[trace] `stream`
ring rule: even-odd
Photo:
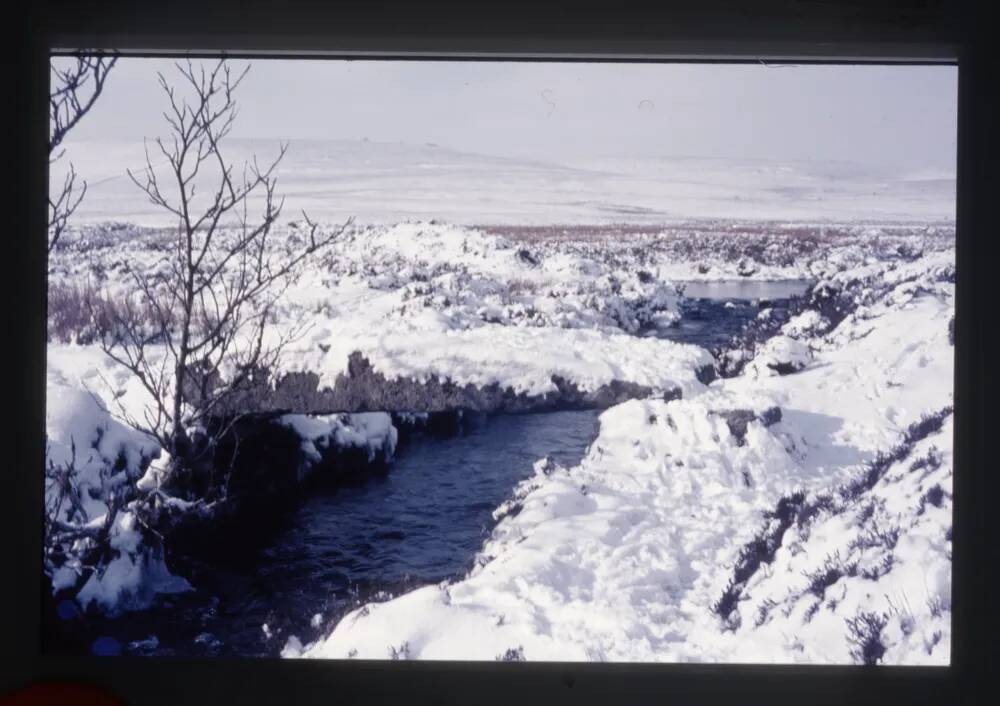
[[[533,474],[533,463],[545,456],[567,467],[579,463],[597,432],[598,411],[564,411],[534,414],[467,417],[460,433],[450,437],[415,436],[401,446],[387,473],[375,474],[352,486],[318,489],[265,530],[208,559],[187,559],[179,571],[198,588],[190,593],[161,597],[153,608],[87,624],[82,649],[97,654],[277,656],[291,634],[305,643],[326,634],[347,611],[370,600],[382,600],[422,585],[462,577],[472,566],[477,551],[494,524],[492,511],[510,496],[514,485]],[[788,297],[803,293],[809,282],[688,282],[681,324],[643,334],[710,347],[724,344],[765,306],[787,307]]]

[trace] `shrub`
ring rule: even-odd
[[[777,602],[769,598],[765,598],[758,607],[755,618],[755,626],[759,627],[766,623],[769,617],[771,611],[777,604]]]
[[[804,622],[807,623],[811,621],[814,616],[818,613],[822,605],[822,600],[815,600],[809,607],[806,611],[803,618]]]
[[[901,442],[888,452],[880,452],[859,477],[839,489],[840,495],[846,500],[854,499],[864,492],[871,489],[884,475],[892,465],[908,456],[916,444],[942,428],[946,418],[953,413],[953,407],[949,405],[934,413],[926,414],[919,420],[908,427]]]
[[[522,662],[526,661],[523,646],[519,646],[516,648],[509,648],[503,653],[496,656],[496,661],[517,662]]]
[[[391,660],[404,660],[410,658],[410,651],[408,642],[404,641],[398,648],[393,646],[389,646],[389,655]]]
[[[48,291],[48,310],[47,325],[49,341],[91,343],[111,328],[113,318],[113,304],[107,299],[99,295],[91,285],[72,285],[52,284]]]
[[[935,594],[927,599],[927,605],[930,615],[935,618],[940,618],[944,611],[944,602],[940,595]]]
[[[878,564],[864,569],[860,571],[860,575],[865,579],[874,581],[877,580],[891,571],[894,564],[894,555],[891,553],[886,553]]]
[[[910,468],[910,472],[921,470],[925,470],[929,472],[936,470],[940,467],[942,460],[941,454],[936,448],[932,448],[925,456],[913,462]]]
[[[831,555],[828,555],[820,567],[810,572],[802,572],[808,581],[807,590],[821,600],[824,596],[826,589],[834,584],[845,576],[856,576],[858,572],[858,562],[844,563],[838,551]]]
[[[531,265],[536,266],[540,264],[538,258],[526,248],[522,248],[517,251],[516,255],[521,261]]]
[[[918,514],[924,514],[927,504],[940,508],[946,496],[946,492],[939,484],[935,484],[922,495],[919,502],[918,510]]]
[[[893,525],[883,528],[878,522],[874,522],[866,531],[865,533],[855,538],[851,543],[851,547],[864,549],[868,548],[883,547],[891,550],[895,548],[901,533],[901,528],[897,525]]]
[[[158,316],[166,311],[146,302],[137,304],[130,301],[116,301],[107,294],[98,291],[88,282],[84,285],[53,284],[48,291],[48,306],[47,329],[48,340],[67,343],[74,342],[86,344],[104,340],[116,340],[121,333],[117,329],[126,322],[138,331],[149,334],[163,329]],[[172,318],[167,323],[168,327],[174,323]]]
[[[722,618],[730,621],[746,582],[753,576],[762,564],[771,563],[777,550],[781,545],[784,534],[793,522],[805,498],[805,494],[801,491],[780,499],[774,511],[765,513],[766,526],[741,549],[731,577],[722,595],[712,606],[712,610]]]
[[[800,526],[806,526],[822,511],[834,509],[834,501],[832,495],[825,493],[814,496],[809,502],[803,503],[797,513],[795,522]]]
[[[877,664],[885,654],[886,649],[883,643],[881,634],[887,623],[888,619],[886,615],[872,612],[859,612],[855,617],[845,619],[848,629],[848,641],[851,646],[851,656],[856,662],[867,665]]]

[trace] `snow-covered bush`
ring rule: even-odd
[[[53,283],[48,287],[47,304],[47,326],[48,340],[52,341],[90,343],[98,339],[104,331],[108,331],[112,328],[113,317],[107,310],[112,304],[98,295],[91,286],[78,284],[61,284]]]
[[[797,372],[806,367],[812,360],[813,356],[808,344],[802,341],[779,335],[769,339],[760,349],[750,365],[756,374],[764,374],[771,372],[781,375],[785,375]]]
[[[784,335],[794,339],[805,339],[814,338],[823,334],[828,331],[831,325],[830,321],[814,309],[807,309],[801,313],[792,317],[782,326],[781,331]]]
[[[156,593],[169,593],[188,589],[187,582],[171,575],[163,563],[162,548],[139,521],[136,512],[139,495],[136,484],[161,449],[152,439],[115,421],[98,397],[89,393],[50,381],[48,393],[45,503],[44,568],[55,595],[77,600],[84,608],[92,604],[105,611],[145,607]]]

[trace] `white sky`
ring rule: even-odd
[[[241,110],[232,135],[257,138],[362,139],[438,144],[465,151],[557,161],[595,156],[688,156],[788,160],[841,160],[888,168],[954,170],[956,145],[957,67],[950,66],[779,66],[716,64],[635,64],[333,60],[257,60],[236,95]],[[140,138],[165,133],[162,113],[167,101],[156,82],[156,70],[178,79],[172,60],[122,58],[111,73],[103,95],[91,113],[73,131],[69,140]]]

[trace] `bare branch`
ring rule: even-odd
[[[51,68],[52,79],[50,93],[50,128],[49,153],[53,153],[67,135],[91,109],[103,90],[108,74],[117,62],[117,56],[89,55],[82,53],[76,56],[76,63],[67,69],[57,69],[54,64]]]
[[[350,223],[325,231],[306,217],[310,229],[307,246],[294,252],[272,246],[271,235],[285,203],[276,192],[278,169],[289,147],[282,143],[274,160],[262,163],[255,155],[240,167],[226,160],[223,145],[237,118],[235,92],[250,68],[235,72],[223,60],[210,67],[186,61],[175,66],[181,79],[175,87],[162,75],[158,78],[168,105],[163,116],[171,134],[154,142],[166,161],[155,166],[147,145],[145,169],[128,175],[149,200],[177,218],[176,238],[165,268],[158,266],[155,275],[128,268],[131,291],[114,310],[114,333],[101,343],[108,356],[131,372],[152,400],[141,421],[129,421],[161,441],[177,468],[202,463],[214,453],[214,443],[189,436],[189,430],[210,428],[214,439],[228,433],[240,417],[233,407],[266,382],[278,365],[281,353],[298,331],[268,332],[276,304],[305,260],[335,240]],[[202,187],[208,179],[215,180],[207,191]],[[251,200],[261,208],[252,215]]]
[[[110,56],[78,54],[74,65],[60,70],[53,63],[50,70],[51,82],[49,103],[50,121],[49,153],[50,163],[57,161],[65,154],[60,146],[67,135],[91,109],[103,90],[108,74],[117,61],[117,56]],[[78,175],[71,163],[68,172],[57,195],[50,190],[49,199],[49,220],[48,253],[53,251],[65,230],[70,218],[79,206],[86,193],[86,181],[77,181]]]

